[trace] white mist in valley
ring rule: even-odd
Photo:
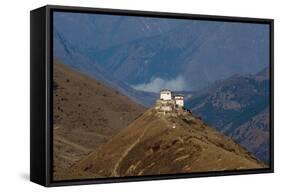
[[[180,75],[173,79],[164,79],[160,77],[155,77],[151,78],[149,82],[135,85],[131,85],[134,89],[147,92],[152,92],[157,93],[161,90],[165,88],[165,89],[169,89],[175,91],[186,91],[187,87],[188,87],[186,81],[182,75]]]

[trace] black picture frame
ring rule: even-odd
[[[34,10],[30,12],[30,93],[30,179],[31,181],[44,186],[52,186],[75,185],[87,184],[108,183],[152,180],[189,178],[234,175],[266,173],[274,173],[274,89],[274,68],[274,20],[272,19],[221,16],[188,14],[178,13],[156,12],[128,10],[107,9],[99,8],[76,7],[48,5]],[[53,84],[52,77],[53,70],[52,63],[53,63],[52,42],[53,37],[52,30],[53,11],[93,13],[116,15],[139,16],[166,18],[176,18],[197,20],[220,21],[247,23],[255,23],[268,24],[270,28],[270,45],[269,49],[270,53],[270,139],[270,163],[269,168],[233,171],[221,171],[209,172],[191,173],[171,175],[137,176],[129,177],[80,180],[58,181],[53,181],[52,176],[52,146],[52,108],[53,104],[52,95],[52,88]]]

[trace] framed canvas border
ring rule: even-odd
[[[30,180],[36,183],[46,186],[57,186],[108,183],[155,180],[188,178],[218,176],[237,175],[267,173],[274,173],[274,19],[269,19],[238,17],[223,16],[203,15],[176,13],[127,10],[80,7],[60,6],[52,5],[48,5],[31,11],[30,24],[30,66],[31,73],[30,88],[30,141]],[[227,22],[250,23],[268,24],[270,33],[269,50],[270,76],[270,143],[270,160],[269,168],[240,170],[234,171],[217,171],[177,174],[154,175],[146,176],[114,177],[109,178],[89,179],[54,181],[53,176],[53,12],[65,12],[90,13],[112,15],[138,16],[145,17],[168,18],[196,20],[219,21]]]

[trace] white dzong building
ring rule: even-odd
[[[184,95],[182,95],[178,94],[174,95],[171,93],[173,92],[167,89],[164,89],[160,91],[160,98],[156,103],[156,109],[160,110],[160,112],[162,112],[165,114],[174,110],[175,109],[184,107]]]
[[[162,90],[160,92],[160,99],[163,100],[172,100],[172,92],[170,90],[166,89]]]
[[[175,104],[179,106],[180,107],[184,107],[184,96],[179,94],[178,94],[174,96]]]

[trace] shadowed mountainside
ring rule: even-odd
[[[63,173],[62,170],[67,168],[77,161],[84,157],[89,153],[96,149],[99,145],[106,142],[113,134],[117,133],[120,129],[125,127],[144,112],[145,108],[135,103],[120,93],[103,84],[98,81],[72,69],[65,65],[55,60],[54,67],[54,74],[53,113],[54,127],[53,131],[54,141],[54,179],[60,178]]]
[[[195,114],[199,116],[210,125],[226,135],[231,137],[237,142],[246,148],[258,158],[268,164],[270,155],[269,154],[269,98],[270,100],[269,88],[270,84],[269,79],[269,69],[266,68],[255,75],[247,75],[243,76],[237,75],[222,81],[220,81],[212,85],[208,88],[197,92],[190,98],[186,102],[187,107],[191,109]]]

